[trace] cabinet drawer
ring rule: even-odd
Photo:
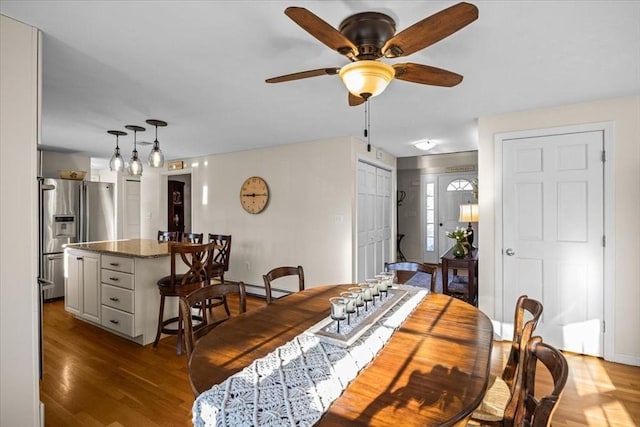
[[[134,318],[133,314],[128,313],[102,305],[101,310],[102,317],[101,323],[103,326],[129,336],[133,336],[134,332]]]
[[[117,271],[128,273],[134,273],[134,262],[133,258],[122,257],[118,256],[108,255],[103,255],[101,260],[102,264],[102,268],[105,268]]]
[[[107,306],[131,313],[134,313],[134,294],[132,290],[125,289],[103,283],[102,285],[101,298],[101,303]]]
[[[132,274],[119,272],[102,268],[101,272],[101,282],[128,289],[134,289],[134,277]]]

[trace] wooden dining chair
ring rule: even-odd
[[[274,280],[289,276],[298,276],[298,290],[301,291],[305,289],[304,276],[304,271],[302,266],[293,267],[291,266],[282,266],[270,270],[267,274],[263,275],[263,279],[265,287],[266,303],[270,305],[273,300],[272,289],[271,284]]]
[[[224,282],[224,274],[229,268],[230,256],[232,237],[231,235],[225,235],[208,233],[209,242],[215,244],[216,248],[210,273],[210,278],[220,278],[220,282]]]
[[[185,337],[185,344],[187,352],[187,357],[189,358],[195,346],[196,341],[201,337],[205,335],[211,330],[230,318],[230,313],[227,313],[225,317],[216,317],[212,308],[207,306],[207,302],[213,299],[221,299],[233,294],[239,295],[239,304],[238,313],[242,313],[246,312],[246,292],[244,282],[233,283],[229,281],[221,284],[211,284],[195,290],[186,296],[181,296],[179,301],[181,318],[184,325]],[[195,315],[198,320],[197,324],[193,320]]]
[[[431,264],[412,262],[397,262],[395,263],[385,263],[385,271],[397,271],[397,275],[398,283],[404,283],[412,277],[417,272],[425,273],[430,275],[430,281],[429,283],[431,292],[436,292],[437,275],[439,268],[439,266],[435,264]]]
[[[524,368],[521,373],[524,377],[523,384],[518,401],[515,420],[514,424],[518,426],[522,425],[534,427],[545,427],[550,426],[551,419],[560,399],[568,378],[569,368],[565,357],[561,352],[549,344],[542,342],[542,338],[538,336],[530,339],[526,347]],[[553,388],[550,393],[536,398],[535,386],[536,374],[540,367],[546,368],[553,381]]]
[[[183,242],[190,243],[202,244],[203,242],[203,233],[184,233],[183,232],[181,241]]]
[[[159,279],[157,283],[160,294],[159,316],[156,336],[153,346],[157,347],[162,334],[168,334],[177,335],[177,355],[182,354],[183,329],[183,321],[179,315],[164,319],[165,298],[170,297],[180,297],[185,296],[197,289],[210,284],[208,272],[211,267],[213,257],[214,243],[202,244],[177,244],[171,245],[170,275]],[[169,326],[177,322],[175,329]]]
[[[491,375],[483,401],[474,411],[471,418],[472,425],[474,422],[486,425],[496,425],[507,426],[512,424],[516,409],[518,391],[522,386],[522,376],[517,374],[523,370],[524,352],[543,311],[543,305],[538,301],[530,298],[526,295],[522,295],[517,299],[514,317],[514,329],[510,352],[506,363],[500,376]],[[525,315],[529,318],[525,322]]]
[[[180,241],[180,233],[176,231],[164,231],[160,230],[158,231],[157,240],[160,241],[165,242],[172,241],[176,241],[176,242]]]

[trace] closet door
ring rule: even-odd
[[[391,171],[362,162],[358,162],[357,214],[357,278],[359,282],[371,277],[383,270],[385,262],[391,261],[392,247],[392,222]]]

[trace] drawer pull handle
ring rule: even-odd
[[[115,320],[110,320],[111,323],[118,325],[119,323],[119,321]]]
[[[113,297],[108,298],[112,301],[117,302],[119,302],[119,298]]]
[[[83,257],[76,257],[76,260],[80,260],[79,261],[83,260]]]
[[[119,263],[110,263],[110,265],[115,267],[119,266]]]
[[[120,279],[116,277],[110,277],[109,279],[114,281],[118,281]]]

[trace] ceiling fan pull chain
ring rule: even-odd
[[[369,97],[367,97],[365,101],[365,124],[364,135],[367,140],[367,151],[369,152],[371,151],[370,136],[370,114]]]

